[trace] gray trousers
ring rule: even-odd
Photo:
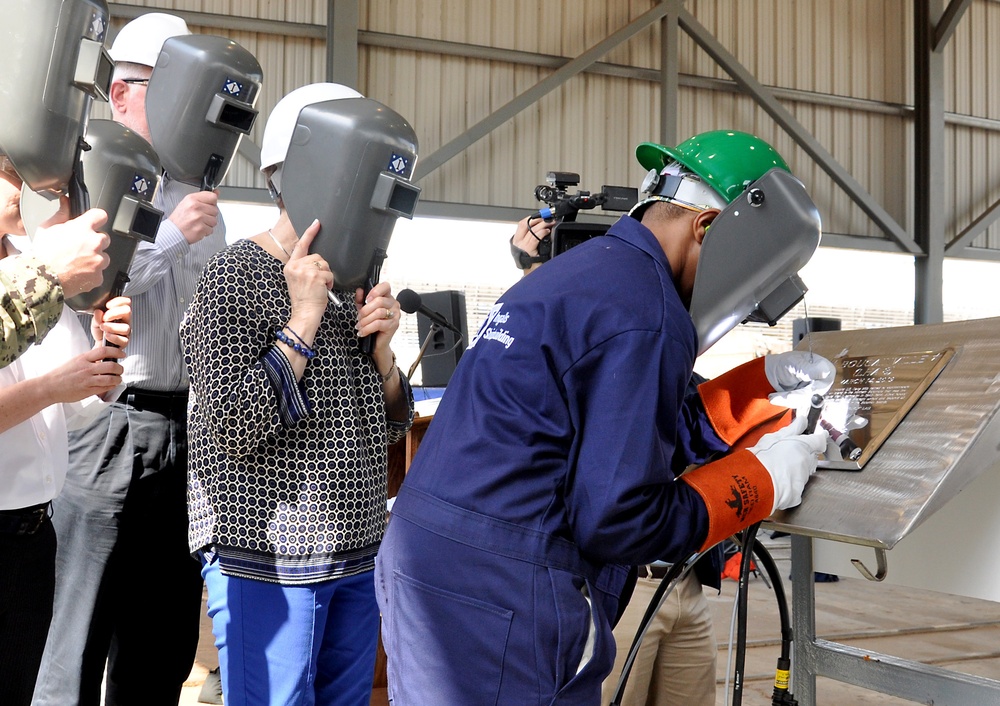
[[[194,659],[199,635],[202,586],[199,563],[189,554],[187,538],[186,481],[187,464],[186,402],[179,400],[163,404],[114,405],[87,428],[70,434],[70,467],[65,488],[53,504],[53,522],[58,537],[55,601],[52,621],[33,700],[34,706],[100,706],[100,683],[107,665],[107,706],[131,704],[175,706]]]

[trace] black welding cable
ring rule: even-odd
[[[759,540],[754,539],[753,551],[770,579],[775,595],[778,610],[782,641],[782,659],[790,659],[790,644],[792,640],[792,632],[789,611],[786,596],[778,568],[773,558],[767,549]]]
[[[610,706],[620,706],[631,669],[637,656],[639,648],[653,618],[659,609],[661,604],[681,579],[685,576],[700,555],[692,554],[683,561],[672,564],[658,586],[643,616],[624,663]]]
[[[781,634],[781,655],[778,662],[778,669],[787,673],[790,663],[792,631],[787,600],[780,574],[773,557],[756,537],[760,524],[759,522],[743,531],[741,567],[738,594],[738,627],[733,706],[739,706],[742,702],[747,632],[749,575],[752,557],[756,555],[772,584],[778,609]],[[669,593],[696,561],[699,555],[693,555],[686,560],[673,565],[661,581],[649,604],[631,645],[614,694],[609,706],[620,706],[626,685],[640,645],[654,616]],[[747,551],[746,547],[751,547],[753,551]]]
[[[752,549],[760,523],[759,521],[743,530],[742,537],[742,549],[741,568],[738,587],[737,645],[735,659],[733,693],[733,706],[741,706],[743,692],[747,634],[749,578],[753,554]]]
[[[791,646],[793,638],[793,632],[787,600],[780,574],[776,563],[770,553],[759,540],[755,539],[753,552],[770,579],[777,604],[781,634],[781,653],[777,663],[774,688],[772,696],[772,706],[797,703],[789,690],[791,658]]]

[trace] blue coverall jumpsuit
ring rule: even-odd
[[[629,565],[681,558],[699,547],[707,532],[707,509],[699,495],[670,471],[676,444],[719,443],[703,414],[685,394],[697,351],[695,328],[673,282],[666,255],[650,231],[633,218],[623,217],[604,235],[577,245],[516,284],[496,303],[459,364],[399,493],[377,561],[376,580],[394,706],[460,706],[486,704],[599,704],[601,683],[612,669],[615,649],[611,623]]]

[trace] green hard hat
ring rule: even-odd
[[[654,143],[641,143],[636,149],[637,160],[647,170],[654,169],[658,171],[668,164],[675,161],[701,178],[730,203],[743,192],[747,185],[758,179],[771,169],[777,167],[789,172],[788,166],[778,153],[768,143],[749,133],[727,130],[717,130],[698,134],[686,140],[676,147],[669,147]]]

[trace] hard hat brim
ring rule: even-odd
[[[680,163],[685,166],[683,157],[673,149],[669,147],[655,143],[647,142],[639,144],[636,148],[636,157],[641,166],[646,170],[653,169],[660,170],[669,163],[675,161]]]

